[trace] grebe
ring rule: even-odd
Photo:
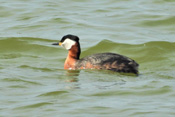
[[[138,74],[138,67],[139,65],[133,60],[125,56],[113,53],[100,53],[91,55],[81,59],[79,59],[81,52],[81,50],[78,36],[68,34],[68,35],[63,36],[60,42],[58,43],[54,43],[51,45],[59,45],[63,47],[69,51],[66,59],[64,65],[64,69],[74,69],[72,70],[79,69],[104,69],[113,71],[117,72],[130,73]]]

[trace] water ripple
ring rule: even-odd
[[[165,87],[162,87],[158,89],[144,90],[146,89],[139,91],[127,91],[123,90],[113,91],[103,92],[94,94],[91,96],[129,96],[133,95],[138,96],[148,96],[159,95],[166,94],[172,91],[171,87],[167,86],[163,86]]]
[[[169,26],[167,25],[171,26],[175,26],[174,20],[175,22],[175,17],[170,17],[165,19],[159,20],[152,20],[144,21],[142,24],[145,26],[155,27],[156,26]]]
[[[17,108],[18,110],[21,109],[27,109],[36,108],[43,107],[48,105],[52,105],[54,103],[44,102],[39,102],[41,103],[30,104],[28,105],[15,108],[14,107],[15,111]]]
[[[20,83],[20,82],[34,85],[43,85],[40,83],[36,82],[22,79],[18,78],[5,78],[3,79],[2,80],[2,81],[9,82],[15,82]]]
[[[42,97],[45,96],[58,96],[69,92],[67,91],[54,91],[45,93],[39,95],[39,97],[42,96]]]

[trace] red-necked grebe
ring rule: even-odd
[[[104,69],[113,71],[117,72],[130,73],[138,74],[138,67],[139,65],[133,60],[125,56],[119,54],[113,53],[99,53],[88,56],[81,59],[79,58],[81,53],[81,50],[78,36],[72,35],[69,34],[62,37],[61,41],[58,43],[53,43],[53,45],[59,45],[63,47],[69,51],[66,59],[64,65],[64,69],[74,69],[72,70],[79,69]]]

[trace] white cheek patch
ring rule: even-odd
[[[62,44],[61,46],[68,50],[71,49],[71,48],[76,42],[68,38],[66,39],[65,40]]]

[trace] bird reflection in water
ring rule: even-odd
[[[78,78],[80,71],[81,70],[67,70],[66,73],[66,77],[67,75],[66,79],[67,78],[65,82],[78,82]]]

